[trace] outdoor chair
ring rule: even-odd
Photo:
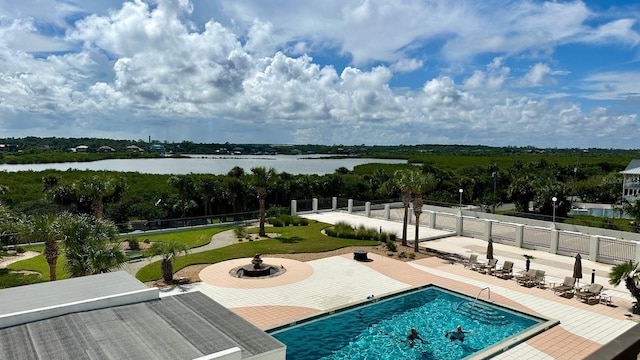
[[[518,284],[523,285],[528,282],[534,279],[537,272],[537,270],[533,269],[528,269],[530,270],[516,277],[516,281]]]
[[[536,270],[536,274],[535,274],[534,278],[528,281],[525,286],[532,287],[544,288],[545,284],[546,284],[545,279],[545,271],[541,270]]]
[[[601,284],[593,283],[589,285],[579,289],[575,292],[575,296],[580,300],[590,305],[598,303],[600,299],[599,299],[601,291],[602,291],[603,287]]]
[[[477,267],[479,272],[483,273],[487,273],[491,274],[491,273],[496,266],[498,261],[497,259],[489,259],[489,262],[485,265],[478,265]]]
[[[478,256],[477,254],[471,254],[468,261],[464,263],[464,267],[473,270],[475,270],[475,268],[478,262],[477,260]]]
[[[493,274],[497,277],[504,279],[509,279],[513,277],[513,267],[514,263],[512,261],[506,260],[508,261],[505,261],[502,268],[500,269],[496,269]]]
[[[567,276],[566,278],[565,276],[563,283],[559,285],[555,286],[550,289],[554,291],[554,294],[562,296],[566,296],[566,294],[572,292],[574,288],[575,278]]]

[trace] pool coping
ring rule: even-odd
[[[514,313],[527,317],[541,320],[542,322],[528,329],[513,336],[503,340],[483,350],[463,358],[465,360],[476,360],[489,359],[502,353],[560,324],[559,320],[537,315],[533,315],[522,311],[507,305],[500,304],[493,301],[488,301],[459,291],[448,289],[433,283],[428,283],[393,292],[386,293],[376,298],[363,300],[343,306],[334,307],[323,312],[284,323],[265,329],[266,333],[270,334],[322,318],[326,316],[347,311],[368,304],[389,298],[434,287],[445,292],[449,292],[481,302],[488,305],[495,306]]]

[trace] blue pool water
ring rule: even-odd
[[[290,327],[276,330],[270,334],[287,345],[287,360],[345,359],[354,360],[363,359],[461,359],[499,343],[545,321],[478,301],[474,304],[473,299],[436,287],[430,287],[373,302],[354,308]],[[445,337],[445,332],[454,329],[458,325],[476,333],[466,335],[464,342],[452,341]],[[406,337],[413,326],[428,343],[423,344],[418,341],[414,347],[409,346]]]

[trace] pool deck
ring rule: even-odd
[[[591,283],[591,269],[595,269],[595,281],[605,286],[612,299],[612,305],[599,304],[588,305],[575,299],[554,295],[552,290],[522,287],[512,280],[505,280],[466,269],[462,264],[435,257],[408,262],[404,262],[369,253],[370,262],[354,261],[352,255],[337,256],[306,262],[276,258],[263,257],[264,263],[284,267],[287,271],[279,276],[267,279],[245,279],[231,277],[229,272],[232,268],[249,263],[251,259],[236,259],[208,266],[200,274],[202,282],[183,286],[161,292],[162,297],[190,291],[200,291],[262,329],[268,329],[337,308],[365,301],[368,295],[380,296],[428,284],[434,284],[476,297],[482,288],[490,287],[491,301],[533,314],[559,320],[560,324],[498,355],[494,359],[578,359],[583,358],[636,324],[627,318],[631,305],[631,297],[623,286],[612,288],[607,281],[607,274],[611,266],[583,260],[584,284]],[[547,283],[560,283],[564,277],[572,274],[574,258],[494,244],[494,257],[500,260],[498,267],[506,260],[514,261],[514,273],[524,268],[524,254],[534,255],[531,268],[545,270]],[[422,242],[419,246],[466,256],[476,252],[482,260],[486,247],[484,240],[455,236],[442,238],[442,231],[421,227],[421,238],[436,239]],[[346,221],[355,225],[363,224],[369,227],[382,227],[386,231],[397,231],[402,225],[398,223],[339,212],[330,212],[305,216],[327,223]],[[484,290],[479,296],[486,300],[488,292]]]

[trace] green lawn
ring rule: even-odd
[[[18,273],[13,273],[9,272],[9,269],[0,269],[0,289],[8,288],[17,286],[26,285],[37,283],[42,281],[40,276],[36,274],[31,274],[27,275]]]
[[[313,221],[308,226],[271,228],[267,230],[282,234],[275,238],[251,242],[249,241],[236,244],[217,249],[178,257],[174,267],[175,272],[187,266],[198,264],[211,264],[230,259],[248,257],[252,257],[257,253],[263,254],[296,253],[315,253],[328,251],[351,246],[373,246],[378,245],[379,241],[340,239],[326,236],[321,233],[322,229],[331,225]],[[160,260],[149,264],[139,270],[136,276],[140,281],[146,282],[161,278]],[[257,232],[259,229],[252,229],[248,232]]]
[[[176,240],[186,244],[190,248],[194,248],[208,244],[210,242],[213,235],[233,228],[232,226],[223,226],[225,227],[208,228],[182,231],[169,233],[155,234],[150,235],[144,234],[137,236],[128,237],[128,239],[133,239],[141,242],[148,238],[152,242]]]
[[[308,226],[271,228],[267,231],[281,233],[279,237],[257,241],[247,241],[214,250],[190,254],[178,257],[173,271],[177,271],[187,266],[197,264],[210,264],[234,258],[252,257],[257,253],[265,254],[288,253],[312,253],[323,252],[351,246],[374,246],[380,243],[376,241],[351,240],[329,237],[321,234],[321,230],[331,225],[312,221]],[[214,234],[233,229],[233,227],[222,227],[216,228],[189,230],[165,234],[141,235],[134,238],[140,241],[147,239],[153,242],[158,241],[167,241],[173,239],[186,243],[190,248],[201,246],[209,242]],[[12,270],[27,270],[40,272],[42,281],[48,281],[49,277],[48,265],[43,255],[39,255],[33,258],[20,261],[9,265],[8,268]],[[149,281],[161,278],[160,261],[148,264],[135,275],[140,281]],[[57,279],[65,279],[69,277],[64,268],[65,258],[61,247],[57,265]],[[39,246],[27,250],[43,252],[44,246]],[[248,233],[258,233],[258,228],[251,228]]]
[[[16,262],[8,265],[7,268],[11,270],[23,270],[40,272],[42,281],[48,281],[50,276],[49,267],[43,254],[31,258]],[[60,249],[60,253],[56,265],[56,276],[58,280],[69,278],[64,266],[66,259],[63,254],[64,250]],[[33,248],[29,248],[29,251],[38,251],[42,252],[44,245],[41,249],[37,250]]]

